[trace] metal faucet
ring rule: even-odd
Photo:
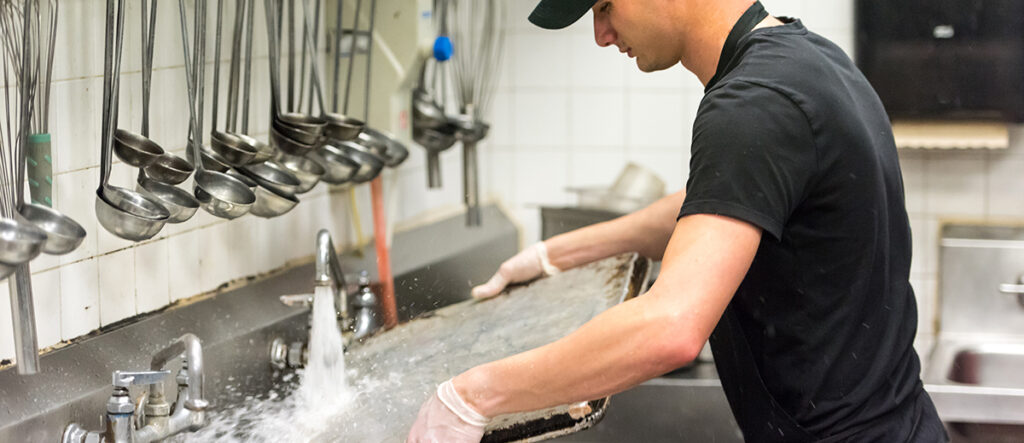
[[[150,371],[129,372],[115,371],[112,377],[113,392],[107,403],[104,431],[87,431],[77,423],[68,424],[63,434],[62,443],[146,443],[160,440],[181,432],[199,430],[205,423],[205,411],[209,405],[203,394],[203,359],[201,342],[194,334],[185,334],[153,357]],[[182,367],[177,375],[178,395],[174,405],[168,404],[164,396],[163,381],[171,372],[163,369],[169,361],[179,356],[182,356]],[[141,397],[137,405],[132,401],[128,388],[132,385],[150,386],[150,391]]]
[[[326,229],[321,229],[316,236],[315,271],[314,281],[317,286],[331,286],[334,296],[334,306],[339,320],[342,324],[342,331],[347,330],[348,315],[347,308],[347,292],[346,283],[340,265],[340,261],[336,254],[330,234]]]

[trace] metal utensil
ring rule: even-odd
[[[295,192],[301,194],[310,191],[320,180],[320,179],[326,172],[325,168],[317,162],[304,156],[296,156],[284,154],[280,154],[277,161],[298,178],[300,185]]]
[[[306,155],[310,158],[319,163],[324,167],[326,171],[321,180],[327,183],[337,185],[348,183],[359,169],[359,163],[348,157],[344,151],[327,142],[313,153]]]
[[[275,6],[280,5],[279,0],[265,0],[269,50],[269,62],[271,82],[271,97],[272,117],[271,126],[277,128],[279,135],[290,138],[298,136],[297,144],[287,145],[282,149],[290,149],[293,155],[303,155],[309,153],[322,142],[320,137],[324,130],[325,122],[318,117],[292,112],[282,112],[280,104],[280,87],[279,83],[280,53],[278,38],[281,29],[273,19],[276,10]],[[292,102],[293,97],[289,96],[289,107]],[[292,86],[289,86],[289,93],[292,94]],[[276,144],[279,140],[271,138]],[[290,75],[289,82],[293,81]],[[295,130],[289,132],[289,128]],[[290,70],[295,69],[290,66]]]
[[[216,129],[218,125],[219,93],[222,38],[223,16],[223,6],[224,0],[217,0],[215,29],[213,87],[213,101],[211,109],[211,132],[210,147],[215,152],[230,166],[239,166],[251,162],[258,152],[257,148],[248,144],[245,140],[229,132]],[[242,15],[236,12],[236,22]],[[229,89],[229,107],[230,105],[230,87]],[[228,121],[230,121],[230,109],[229,111]],[[236,25],[236,34],[238,33],[237,24]]]
[[[114,0],[108,0],[106,10],[106,31],[105,41],[103,127],[100,183],[96,193],[95,208],[98,220],[103,227],[116,236],[133,241],[142,241],[150,238],[160,231],[170,216],[169,211],[157,202],[139,193],[108,184],[113,153],[114,131],[119,83],[124,24],[124,0],[118,0],[115,7]]]
[[[257,202],[253,207],[251,213],[256,216],[264,218],[270,218],[282,215],[288,212],[299,203],[299,199],[293,194],[283,193],[271,188],[259,186],[256,189]]]
[[[194,171],[193,165],[184,159],[168,152],[166,152],[154,161],[154,163],[144,169],[147,176],[154,180],[170,185],[176,185],[185,181]]]
[[[267,161],[262,163],[243,166],[238,168],[238,171],[257,182],[260,186],[274,189],[281,194],[295,194],[301,185],[301,183],[297,177],[285,167],[273,161]]]
[[[337,143],[335,147],[344,152],[345,156],[352,160],[358,164],[358,168],[350,180],[354,183],[363,183],[368,182],[379,175],[384,166],[384,160],[360,144],[350,141]]]
[[[168,153],[157,158],[158,166],[155,162],[147,168],[139,170],[136,187],[136,191],[160,203],[170,212],[168,223],[181,223],[190,219],[197,211],[200,205],[191,193],[159,180],[148,177],[146,170],[153,170],[164,178],[170,178],[178,183],[186,179],[194,168],[183,160]],[[142,64],[143,88],[142,136],[149,137],[149,109],[151,86],[152,67],[156,20],[157,0],[141,0],[141,19],[143,58]],[[147,9],[150,13],[147,18]]]
[[[192,154],[196,169],[193,193],[203,209],[215,216],[227,219],[233,219],[248,213],[255,201],[255,195],[250,188],[238,180],[222,172],[208,171],[203,167],[200,142],[202,132],[203,68],[205,64],[205,24],[206,0],[196,0],[195,38],[195,60],[190,55],[188,41],[187,18],[185,10],[184,0],[179,0],[179,10],[186,75],[186,84],[190,98],[189,113],[192,130]]]
[[[48,235],[33,224],[11,218],[0,218],[0,263],[12,266],[17,266],[28,262],[36,257],[42,252]]]
[[[24,204],[19,213],[28,221],[46,233],[46,239],[42,246],[42,252],[53,255],[63,255],[76,249],[86,236],[86,232],[82,226],[74,220],[49,207],[35,204]]]
[[[315,30],[313,35],[309,34],[310,21],[308,1],[304,0],[304,48],[308,46],[312,52],[310,73],[311,77],[311,85],[309,111],[312,115],[313,99],[314,92],[321,111],[321,118],[326,124],[323,132],[331,139],[342,141],[352,140],[366,127],[364,122],[336,112],[329,112],[326,106],[320,78],[320,72],[317,54],[318,46]],[[319,10],[319,0],[318,0],[313,12],[314,22],[318,24]],[[340,10],[343,5],[338,5]],[[305,59],[305,51],[302,58]],[[313,25],[314,31],[317,26]]]

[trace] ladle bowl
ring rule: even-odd
[[[330,184],[343,184],[351,180],[352,178],[359,169],[359,163],[348,157],[344,151],[330,144],[325,144],[312,153],[307,156],[318,162],[324,167],[326,171],[321,180]]]
[[[383,146],[383,151],[379,154],[384,160],[385,164],[389,167],[396,167],[402,163],[408,158],[409,152],[403,143],[399,142],[396,137],[367,126],[359,135],[358,140],[377,145]]]
[[[413,133],[413,140],[427,150],[429,154],[436,154],[445,151],[453,146],[456,142],[457,138],[454,132],[454,127],[452,132],[447,131],[443,128],[414,128]]]
[[[47,237],[45,232],[31,223],[9,218],[0,218],[0,263],[15,267],[31,260],[38,256],[43,250]]]
[[[216,153],[204,146],[200,148],[200,156],[203,169],[218,172],[225,172],[230,168]],[[186,149],[187,156],[190,158],[194,158],[193,143],[190,141]]]
[[[355,139],[365,126],[363,121],[340,114],[332,113],[324,113],[324,117],[326,121],[326,125],[323,132],[328,138],[341,141],[347,141]]]
[[[379,175],[384,166],[384,160],[379,156],[371,152],[363,146],[357,143],[350,141],[337,143],[335,147],[345,153],[346,157],[356,162],[360,166],[350,180],[355,183],[366,183]]]
[[[195,176],[194,194],[203,209],[215,216],[226,219],[232,219],[237,218],[248,213],[255,202],[255,195],[249,187],[240,181],[222,172],[204,170],[200,169]]]
[[[244,139],[234,134],[221,131],[215,131],[211,134],[210,145],[213,152],[217,154],[224,164],[231,166],[239,166],[251,163],[258,153],[257,148],[249,143]]]
[[[277,128],[272,126],[270,130],[270,134],[271,140],[280,152],[290,155],[299,156],[303,156],[314,151],[319,143],[315,142],[311,144],[304,143],[295,139],[289,137],[279,132]]]
[[[290,112],[284,112],[276,116],[276,118],[272,119],[272,123],[282,124],[293,128],[311,133],[317,136],[321,135],[327,123],[323,118],[305,114]]]
[[[194,166],[186,160],[168,152],[160,156],[150,165],[145,168],[146,175],[153,180],[170,185],[176,185],[182,183],[191,175],[194,170]]]
[[[95,203],[95,211],[100,224],[108,231],[121,238],[132,241],[141,241],[151,238],[161,230],[170,217],[170,212],[159,203],[139,193],[122,188],[108,185],[97,190],[97,197]]]
[[[277,121],[271,122],[271,129],[276,131],[281,135],[297,142],[304,144],[316,144],[320,139],[323,131],[314,132],[306,129],[294,127]]]
[[[169,223],[181,223],[187,221],[196,213],[200,206],[199,202],[194,198],[192,194],[175,186],[165,184],[151,179],[146,176],[142,176],[137,183],[136,190],[142,194],[155,200],[162,204],[168,211],[170,215],[167,221]]]
[[[299,203],[299,199],[292,193],[281,193],[271,188],[259,186],[255,190],[256,198],[256,202],[253,206],[251,212],[254,215],[263,218],[270,218],[282,215],[288,212],[292,209]]]
[[[290,171],[283,166],[273,161],[267,161],[262,163],[244,166],[239,168],[239,171],[255,181],[261,186],[273,189],[279,194],[295,194],[301,184],[298,178]]]
[[[130,131],[122,129],[117,129],[114,134],[114,151],[118,158],[124,162],[134,167],[143,168],[153,164],[160,156],[164,154],[164,150],[157,144],[148,138]]]
[[[231,169],[224,173],[238,180],[255,192],[255,190],[258,186],[258,183],[235,169]]]
[[[250,136],[240,133],[235,133],[234,135],[240,138],[250,145],[256,148],[257,153],[249,162],[248,164],[255,164],[264,162],[273,158],[275,152],[273,147],[269,144]]]
[[[278,156],[278,161],[298,178],[300,185],[296,191],[296,194],[301,194],[309,191],[319,182],[321,178],[326,172],[325,167],[310,158],[283,154]]]
[[[53,255],[63,255],[76,249],[87,235],[85,229],[73,219],[51,208],[35,204],[25,203],[20,210],[21,216],[46,233],[46,240],[42,247],[42,252]]]

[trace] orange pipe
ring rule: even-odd
[[[378,273],[382,288],[381,300],[384,324],[386,328],[394,327],[398,321],[394,288],[394,283],[387,240],[387,226],[385,208],[383,200],[383,191],[382,180],[379,175],[370,182],[374,235],[374,239],[376,250]]]

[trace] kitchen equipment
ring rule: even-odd
[[[294,194],[302,184],[297,177],[285,167],[273,161],[266,161],[266,162],[238,167],[238,171],[257,182],[261,186],[271,188],[283,194]]]
[[[256,199],[252,190],[242,182],[222,172],[210,171],[205,170],[200,155],[201,150],[203,75],[205,63],[205,24],[206,0],[198,0],[196,4],[195,43],[194,59],[189,55],[187,21],[184,0],[179,0],[179,9],[186,76],[186,82],[190,99],[189,112],[192,131],[193,161],[196,165],[194,194],[204,210],[217,217],[228,219],[233,219],[248,213]]]
[[[170,212],[169,223],[180,223],[188,220],[198,211],[199,203],[189,192],[147,176],[147,169],[177,181],[177,174],[187,171],[182,182],[193,169],[190,165],[177,169],[175,163],[185,161],[166,152],[147,168],[139,170],[136,191],[157,201]],[[151,85],[153,53],[155,35],[157,0],[148,1],[141,0],[141,27],[143,53],[142,64],[143,91],[142,98],[143,105],[142,116],[142,137],[149,137],[149,106],[151,94]],[[161,162],[158,167],[157,162]]]
[[[451,0],[449,7],[452,39],[456,48],[452,60],[456,96],[461,105],[458,136],[463,145],[463,176],[464,198],[467,208],[467,226],[480,226],[478,183],[478,168],[476,156],[477,143],[487,135],[489,127],[485,122],[492,98],[504,50],[505,2],[494,0]]]
[[[36,204],[24,204],[20,211],[20,215],[31,224],[45,232],[46,239],[42,246],[42,252],[53,255],[62,255],[77,249],[87,234],[82,226],[72,219],[51,208]]]
[[[326,173],[324,166],[313,160],[304,156],[299,156],[284,154],[279,154],[277,161],[297,177],[300,183],[295,192],[301,194],[309,191],[319,182],[321,177]]]
[[[51,135],[49,131],[50,88],[60,2],[54,0],[35,2],[36,31],[32,36],[35,42],[33,55],[39,77],[34,95],[33,115],[31,123],[31,129],[26,148],[27,172],[31,202],[48,207],[52,206],[52,166]]]
[[[239,166],[251,162],[256,156],[258,152],[256,147],[250,145],[243,139],[230,132],[217,130],[218,120],[220,75],[223,19],[223,6],[224,0],[217,0],[214,50],[213,93],[213,101],[211,109],[211,148],[223,159],[224,163],[230,166]],[[239,35],[240,29],[236,21],[241,17],[241,12],[236,11],[236,20],[235,35]],[[235,64],[237,46],[233,45],[232,64]],[[233,88],[229,87],[229,97]],[[228,121],[232,121],[229,112]],[[231,103],[230,97],[228,103],[230,108]]]
[[[131,241],[141,241],[151,238],[159,232],[170,217],[169,211],[156,201],[139,193],[123,188],[113,186],[108,183],[113,152],[117,102],[124,26],[124,0],[108,0],[106,8],[106,25],[103,99],[100,183],[96,193],[95,210],[99,223],[112,234]]]
[[[365,127],[365,122],[334,112],[329,112],[327,109],[320,79],[319,66],[317,54],[317,42],[315,38],[315,33],[311,36],[308,31],[310,24],[310,19],[308,11],[308,0],[303,0],[306,11],[304,15],[304,36],[305,42],[304,47],[308,46],[312,52],[311,61],[311,96],[315,93],[316,100],[321,110],[321,118],[326,124],[323,132],[332,140],[345,141],[354,139]],[[315,19],[318,24],[319,6],[319,0],[317,0],[317,5],[314,14]],[[313,101],[311,97],[309,105],[309,113],[312,114]],[[303,58],[304,63],[305,57],[304,51]]]
[[[359,163],[355,160],[346,155],[345,151],[329,143],[326,143],[317,150],[306,156],[321,164],[325,169],[325,173],[320,179],[327,183],[337,185],[348,183],[359,169]]]
[[[358,167],[350,180],[354,183],[363,183],[368,182],[379,175],[384,166],[384,159],[377,155],[371,152],[365,147],[357,143],[350,141],[336,143],[336,148],[342,152],[349,158],[356,162]]]
[[[318,117],[292,112],[281,112],[279,88],[280,52],[278,37],[281,29],[273,20],[281,0],[265,0],[269,50],[269,59],[271,83],[271,105],[272,109],[271,130],[271,139],[279,150],[292,155],[304,155],[314,150],[321,142],[320,137],[327,123]],[[293,102],[293,65],[289,63],[289,89],[288,106]]]

